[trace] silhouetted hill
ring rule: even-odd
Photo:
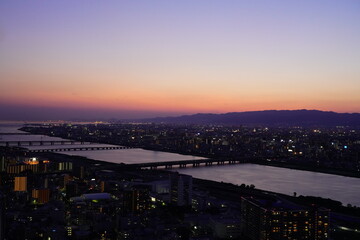
[[[268,110],[266,111],[236,112],[221,114],[205,114],[201,113],[192,115],[187,115],[176,117],[163,117],[148,119],[144,119],[145,122],[161,123],[190,124],[210,124],[233,125],[274,125],[278,126],[282,125],[287,126],[360,126],[360,113],[343,113],[327,112],[315,110]]]

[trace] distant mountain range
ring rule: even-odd
[[[176,117],[162,117],[146,119],[143,119],[144,122],[161,123],[186,124],[208,124],[231,125],[260,125],[283,126],[355,126],[360,127],[360,113],[343,113],[329,112],[314,110],[267,110],[265,111],[233,112],[222,114],[200,113],[192,115],[187,115]]]

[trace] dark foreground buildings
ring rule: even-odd
[[[20,240],[27,239],[52,240],[111,239],[126,240],[171,240],[175,239],[206,240],[236,239],[249,240],[317,240],[330,239],[330,227],[329,210],[309,206],[301,206],[284,199],[279,195],[257,190],[249,186],[240,186],[197,180],[187,175],[165,171],[128,169],[117,165],[63,156],[52,158],[50,154],[46,160],[33,161],[31,166],[39,166],[32,169],[26,168],[22,171],[13,171],[13,167],[24,166],[28,161],[28,157],[23,157],[16,160],[7,155],[7,171],[0,172],[3,179],[0,185],[0,240]],[[41,164],[47,164],[47,168],[40,168]],[[64,163],[69,166],[64,168]]]
[[[322,240],[329,239],[329,229],[330,225],[329,210],[325,209],[314,208],[299,206],[286,200],[276,197],[271,196],[266,198],[242,198],[241,206],[242,210],[242,222],[243,232],[245,236],[252,240],[301,240],[305,239],[314,240]]]

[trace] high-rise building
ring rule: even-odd
[[[211,227],[213,231],[213,235],[218,239],[234,239],[234,238],[238,239],[241,235],[241,224],[240,219],[232,216],[233,217],[220,216],[222,217],[217,217],[213,216],[215,217],[211,217],[210,222]]]
[[[134,186],[133,189],[127,190],[124,191],[123,200],[123,212],[133,212],[140,213],[150,208],[149,186]]]
[[[181,174],[175,173],[170,175],[170,202],[175,205],[180,206],[187,206],[192,204],[192,176]]]
[[[33,189],[32,192],[32,197],[36,199],[37,199],[38,203],[39,203],[43,204],[49,202],[50,198],[50,190],[48,189]]]
[[[242,212],[242,231],[245,236],[252,240],[269,240],[273,239],[282,240],[301,240],[305,239],[318,240],[322,240],[329,239],[329,210],[325,209],[307,208],[276,197],[269,197],[265,199],[251,198],[242,198],[241,206]]]
[[[72,162],[59,162],[58,165],[58,170],[61,171],[71,171],[73,169],[73,165]]]
[[[100,190],[101,192],[105,192],[106,186],[106,182],[105,181],[101,181],[100,184]]]
[[[79,177],[80,179],[84,179],[85,177],[85,167],[84,166],[80,166],[79,173]]]
[[[6,160],[4,156],[0,156],[0,172],[6,171]]]
[[[27,191],[27,184],[28,186],[27,176],[17,176],[19,177],[15,177],[14,190],[15,191]]]
[[[44,183],[44,188],[48,188],[49,182],[48,178],[46,177],[45,176]]]

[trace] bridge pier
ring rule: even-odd
[[[172,165],[165,165],[165,169],[172,169]]]

